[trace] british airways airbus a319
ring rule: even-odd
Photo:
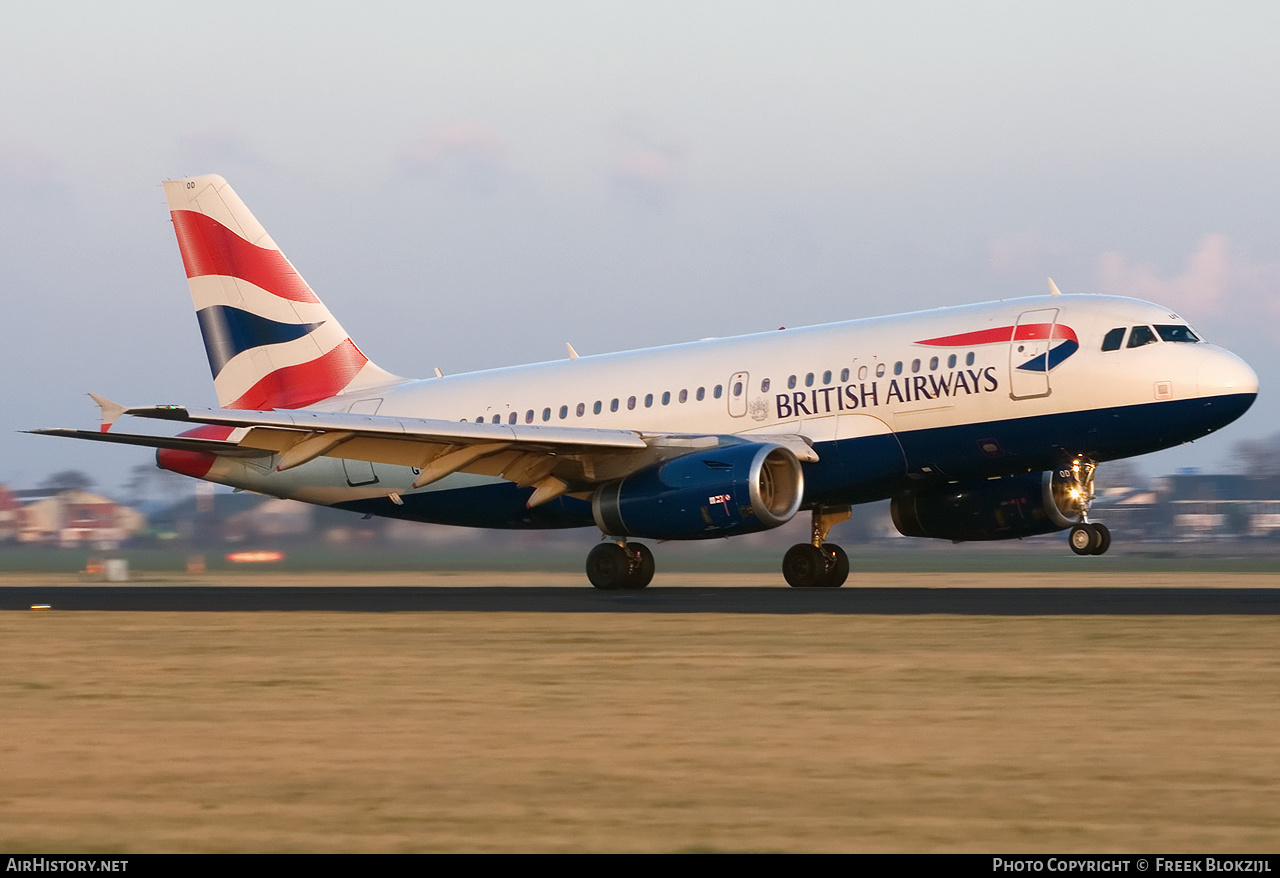
[[[221,408],[203,409],[173,405],[126,407],[95,395],[103,414],[101,431],[57,429],[33,432],[153,447],[161,468],[241,489],[359,512],[427,522],[493,528],[598,527],[603,539],[586,558],[587,578],[601,589],[644,589],[654,575],[654,555],[640,540],[707,539],[774,529],[806,510],[812,517],[812,540],[792,547],[783,558],[783,576],[793,587],[839,587],[850,572],[847,555],[827,537],[855,504],[890,498],[893,521],[904,535],[961,541],[1017,538],[1069,529],[1068,544],[1079,555],[1101,555],[1111,543],[1106,526],[1088,520],[1097,463],[1147,453],[1199,438],[1239,418],[1257,397],[1257,375],[1237,356],[1203,341],[1181,317],[1156,303],[1099,295],[1048,295],[632,351],[559,361],[420,380],[403,379],[378,368],[357,346],[222,177],[208,175],[163,184]],[[115,432],[110,428],[123,415],[196,424],[178,437]]]

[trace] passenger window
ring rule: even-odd
[[[721,398],[723,390],[722,385],[716,385],[713,391],[713,398],[717,399]]]
[[[858,376],[859,380],[865,380],[868,375],[868,367],[864,365],[859,367]]]
[[[664,391],[662,395],[662,405],[666,406],[670,403],[671,397],[671,393],[668,391]]]
[[[954,354],[950,354],[947,362],[948,368],[955,368],[957,361],[957,356]]]
[[[932,357],[929,363],[929,367],[930,371],[934,371],[938,369],[939,363],[939,357]]]
[[[743,391],[743,385],[740,381],[735,383],[733,390],[733,394],[735,398],[741,396]]]
[[[509,415],[508,420],[508,424],[513,425],[517,423],[517,413],[513,411]]]
[[[877,363],[876,370],[875,374],[878,379],[884,377],[886,371],[886,367],[884,363]]]
[[[764,393],[768,392],[770,387],[770,379],[766,378],[761,381],[761,392]]]
[[[1101,350],[1105,352],[1119,350],[1122,344],[1126,327],[1116,327],[1107,332],[1101,344]]]
[[[841,371],[840,376],[840,382],[847,382],[850,377],[850,369],[846,367]]]
[[[900,361],[896,361],[894,365],[893,371],[895,375],[901,375],[903,370],[903,363]]]
[[[823,384],[827,385],[831,383],[832,375],[832,371],[828,370],[823,373]]]
[[[497,414],[492,416],[491,422],[494,424],[501,424],[501,416]]]
[[[475,419],[475,423],[476,423],[480,424],[485,422],[484,416],[480,416]]]
[[[559,418],[563,420],[567,418],[568,412],[568,405],[561,405],[559,412]]]
[[[644,401],[645,408],[652,407],[654,398],[652,393],[646,395]]]
[[[635,396],[628,397],[627,406],[628,410],[634,410],[636,406],[636,401],[637,401]]]
[[[582,417],[585,413],[585,403],[578,403],[576,407],[576,417]]]
[[[1192,331],[1190,327],[1183,325],[1156,325],[1155,328],[1161,339],[1167,342],[1194,343],[1201,341],[1197,335]]]
[[[1154,332],[1149,326],[1143,325],[1139,325],[1132,328],[1127,345],[1130,349],[1157,342],[1158,340]]]
[[[913,373],[917,373],[920,371],[921,363],[920,359],[915,359],[912,363],[911,369]]]
[[[617,412],[619,408],[619,398],[615,398],[611,400],[610,407],[610,412]]]
[[[527,410],[525,417],[525,423],[532,423],[534,419],[534,414],[535,414],[533,410]]]
[[[548,407],[543,409],[542,418],[544,422],[550,420],[551,416],[551,409]]]
[[[593,414],[599,415],[601,413],[603,405],[601,400],[596,400],[593,405]]]
[[[686,403],[688,398],[688,393],[687,389],[682,389],[679,394],[678,398],[680,403]]]
[[[814,373],[807,373],[805,379],[805,386],[809,387],[813,386],[814,380]]]
[[[705,387],[698,387],[696,394],[696,400],[700,401],[704,400],[705,396]]]
[[[797,380],[795,375],[791,375],[788,379],[787,385],[789,389],[794,389],[796,386],[796,382]]]
[[[975,352],[969,352],[966,356],[966,365],[971,366],[975,363]]]

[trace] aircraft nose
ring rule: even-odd
[[[1218,349],[1205,352],[1206,356],[1200,362],[1197,373],[1198,393],[1200,397],[1215,396],[1247,396],[1251,402],[1258,392],[1258,379],[1256,374],[1248,364],[1230,352]]]

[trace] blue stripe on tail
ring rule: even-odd
[[[298,324],[278,322],[231,306],[217,305],[198,310],[197,315],[212,373],[215,378],[232,358],[245,351],[256,347],[292,341],[307,335],[323,324],[323,322]]]

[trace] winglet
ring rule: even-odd
[[[100,408],[102,420],[100,430],[105,433],[109,431],[111,427],[126,411],[126,407],[98,394],[90,393],[88,394]]]
[[[1047,278],[1049,288],[1051,296],[1058,296],[1062,294],[1055,283],[1052,278]]]

